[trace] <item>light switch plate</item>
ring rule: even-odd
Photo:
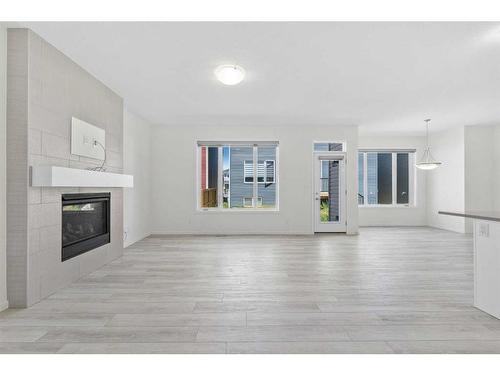
[[[105,148],[105,130],[74,117],[72,117],[71,126],[71,154],[77,155],[102,160],[104,160],[105,154],[103,147]],[[95,145],[95,140],[103,146]]]
[[[479,236],[484,237],[489,237],[489,224],[487,223],[483,223],[479,222],[478,224],[479,230]]]

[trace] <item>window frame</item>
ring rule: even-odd
[[[357,153],[358,159],[362,153],[363,155],[363,190],[364,194],[363,199],[363,204],[358,203],[358,207],[365,208],[412,208],[416,207],[416,169],[415,165],[416,149],[359,149]],[[391,153],[391,166],[392,170],[391,174],[392,200],[392,204],[368,204],[368,181],[367,177],[368,173],[367,156],[370,153]],[[401,154],[403,153],[408,154],[408,203],[397,203],[397,154]],[[359,195],[359,186],[357,192]]]
[[[279,212],[279,141],[195,141],[195,156],[196,160],[195,177],[195,203],[197,212]],[[258,156],[258,147],[275,146],[275,160],[268,159],[264,160],[264,167],[267,161],[272,161],[274,164],[273,182],[266,182],[266,172],[264,168],[264,182],[246,182],[244,172],[243,175],[243,183],[248,184],[253,184],[252,207],[246,207],[224,208],[222,196],[223,192],[223,147],[229,147],[229,154],[231,154],[231,148],[236,146],[253,148],[253,153],[252,162],[257,166]],[[218,147],[219,161],[219,173],[218,184],[219,186],[217,207],[202,207],[200,197],[201,185],[201,153],[202,147]],[[259,197],[262,202],[262,198],[257,196],[259,184],[275,184],[275,203],[274,207],[268,208],[262,207],[258,205]],[[253,181],[258,181],[258,168],[253,168]],[[244,160],[244,165],[247,161],[248,160]],[[231,170],[228,174],[231,175]]]

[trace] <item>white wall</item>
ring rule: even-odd
[[[493,155],[495,163],[493,174],[494,193],[493,196],[493,209],[496,211],[500,211],[500,194],[498,193],[500,190],[500,125],[494,126],[493,137]]]
[[[423,226],[427,225],[425,191],[426,193],[426,172],[417,169],[415,182],[416,196],[414,207],[359,207],[359,226]],[[425,147],[425,137],[413,136],[359,136],[359,148],[398,149],[416,149],[416,159],[419,160]]]
[[[348,223],[348,233],[357,233],[358,225],[356,160],[357,154],[357,127],[297,126],[207,126],[154,126],[152,134],[152,200],[153,233],[196,234],[251,234],[267,233],[274,234],[313,234],[313,194],[312,183],[313,167],[312,146],[314,140],[347,140],[347,157],[346,178],[348,193],[347,203]],[[196,198],[198,193],[196,185],[196,144],[197,140],[208,141],[279,141],[279,212],[201,212],[196,209]]]
[[[448,211],[463,212],[465,208],[465,135],[464,126],[432,134],[430,140],[433,154],[435,158],[443,163],[439,168],[427,172],[427,223],[430,226],[462,233],[465,232],[465,220],[462,218],[437,214],[439,210]]]
[[[472,233],[472,220],[440,215],[436,213],[440,210],[453,211],[457,212],[498,210],[500,206],[496,193],[500,188],[500,151],[496,146],[500,140],[500,126],[464,126],[431,135],[433,155],[444,164],[441,167],[429,173],[427,193],[427,213],[428,225],[459,232]]]
[[[6,69],[7,35],[6,28],[0,23],[0,311],[8,307],[6,287],[6,156],[5,152],[6,148]]]
[[[487,211],[493,209],[497,189],[500,185],[495,185],[495,172],[500,166],[495,159],[495,132],[496,128],[491,126],[465,126],[465,210],[469,211],[480,210]],[[472,220],[466,218],[466,232],[472,233]]]
[[[134,175],[134,188],[128,189],[124,189],[124,229],[126,237],[124,241],[124,246],[126,247],[146,237],[151,234],[151,129],[151,125],[146,121],[126,108],[124,110],[124,173]]]

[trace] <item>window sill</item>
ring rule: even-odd
[[[231,209],[227,208],[227,209],[214,208],[210,209],[203,209],[199,208],[195,211],[198,213],[247,213],[245,212],[252,213],[279,213],[279,209],[255,209],[251,208],[241,209],[234,209],[236,208]]]
[[[375,204],[373,205],[358,205],[358,208],[365,208],[369,209],[376,208],[383,208],[402,209],[413,209],[418,207],[415,205],[397,205],[389,204],[385,205],[381,204]]]

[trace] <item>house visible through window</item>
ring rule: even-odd
[[[199,179],[199,207],[205,209],[211,208],[224,209],[245,209],[249,208],[260,209],[277,208],[277,165],[278,143],[250,144],[225,144],[199,143],[198,145]]]
[[[370,150],[358,152],[358,205],[410,205],[414,204],[413,188],[414,172],[414,151],[371,151]]]

